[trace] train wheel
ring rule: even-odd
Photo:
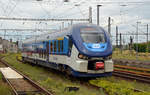
[[[72,75],[72,71],[70,67],[67,67],[66,71],[67,75],[70,75],[68,76]]]
[[[24,62],[24,57],[22,57],[22,62]]]
[[[26,63],[26,61],[24,57],[22,57],[22,62],[25,63]]]
[[[58,70],[62,72],[64,72],[65,71],[63,65],[58,65]]]

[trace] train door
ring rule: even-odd
[[[49,60],[49,42],[46,42],[46,58],[48,62]]]

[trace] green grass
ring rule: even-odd
[[[132,83],[122,80],[118,81],[118,79],[116,79],[113,77],[111,78],[100,78],[99,80],[99,78],[96,80],[90,80],[89,82],[94,85],[102,87],[106,89],[106,92],[110,93],[108,94],[111,95],[150,95],[150,92],[133,92],[135,91],[131,90],[135,88],[135,86],[141,86],[143,85],[135,85],[136,83],[137,82],[132,82]]]
[[[88,89],[88,88],[75,81],[73,82],[65,77],[65,75],[61,74],[55,73],[55,71],[49,70],[45,68],[43,68],[39,66],[33,66],[28,64],[24,64],[17,61],[16,58],[16,56],[19,54],[9,54],[11,55],[6,55],[8,56],[3,59],[6,61],[17,69],[25,74],[35,81],[39,82],[42,86],[51,91],[56,95],[105,95],[103,91],[101,90],[92,89]],[[73,86],[81,88],[78,90],[80,91],[73,92],[75,91],[67,92],[63,90],[67,87],[69,86]]]
[[[12,92],[10,88],[7,84],[3,82],[2,78],[2,74],[0,72],[0,95],[12,95]]]
[[[9,53],[3,53],[5,54],[0,54],[0,57],[4,57],[9,55]]]
[[[0,80],[2,80],[2,75],[0,71]]]
[[[132,60],[136,60],[136,55],[135,51],[131,51],[127,50],[122,51],[122,54],[119,50],[115,50],[113,53],[112,58],[115,59],[125,59]],[[149,57],[150,54],[146,53],[138,53],[139,56],[138,57],[137,56],[138,60],[145,61],[150,61],[150,55]]]
[[[55,73],[55,71],[49,70],[45,68],[43,68],[39,66],[33,66],[28,64],[24,64],[19,62],[16,60],[16,56],[21,56],[18,54],[7,54],[5,58],[3,59],[6,61],[10,64],[16,68],[20,71],[24,73],[28,76],[35,81],[39,82],[42,86],[51,91],[56,95],[105,95],[105,94],[102,89],[98,90],[93,89],[89,89],[86,87],[77,82],[73,81],[73,82],[65,77],[65,75],[61,74]],[[101,83],[105,89],[112,95],[116,92],[120,93],[117,95],[149,95],[149,93],[147,94],[139,93],[135,93],[131,90],[128,90],[128,88],[133,88],[140,89],[146,91],[150,91],[150,85],[142,83],[137,83],[136,81],[132,82],[128,81],[122,81],[122,79],[116,79],[114,77],[110,77],[106,78],[100,78],[97,80],[92,80],[91,84],[92,83],[93,83],[101,86]],[[79,87],[80,89],[79,91],[75,92],[74,91],[70,92],[66,92],[64,91],[65,87],[69,87],[67,86],[72,86]],[[125,93],[132,93],[130,94],[123,94]],[[117,91],[120,90],[122,91]]]
[[[12,92],[10,87],[5,83],[4,84],[2,73],[0,71],[0,95],[12,95]]]

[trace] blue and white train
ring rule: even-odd
[[[113,67],[113,62],[111,57],[112,55],[112,47],[109,35],[103,28],[96,25],[90,24],[76,24],[67,29],[60,31],[55,32],[41,36],[25,40],[23,43],[22,57],[23,61],[26,61],[35,64],[48,67],[59,70],[73,76],[78,77],[95,77],[106,76],[110,76],[112,75]]]

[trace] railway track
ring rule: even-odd
[[[8,84],[9,84],[12,89],[14,94],[17,95],[28,95],[26,94],[35,95],[53,95],[53,94],[44,88],[42,87],[38,84],[31,80],[30,78],[18,71],[14,68],[11,66],[6,62],[0,59],[0,69],[3,75],[4,81],[5,79]],[[12,75],[7,75],[9,74],[5,71],[7,71]]]
[[[98,90],[101,89],[105,92],[106,95],[110,95],[106,92],[105,88],[103,88],[99,86],[93,85],[88,82],[89,79],[87,79],[81,80],[83,79],[79,80],[81,79],[77,79],[70,77],[68,78],[74,82],[75,81],[79,81],[80,83],[81,84],[85,86],[90,89],[93,88]],[[137,89],[132,89],[133,91],[138,92],[144,92],[144,91]],[[116,76],[119,76],[119,74],[117,74],[116,70],[113,74],[113,75],[116,74]],[[22,62],[21,59],[20,61],[18,57],[15,58],[20,62]],[[142,71],[142,70],[145,71],[143,69],[138,69]],[[123,67],[121,68],[125,68],[127,67]],[[132,67],[131,69],[133,69]],[[118,66],[119,68],[119,65]]]
[[[98,86],[90,83],[89,81],[94,79],[88,79],[89,78],[84,79],[80,79],[70,78],[70,81],[71,79],[74,83],[74,81],[81,82],[79,83],[85,86],[90,89],[103,90],[103,91],[105,94],[106,95],[110,95],[109,92],[107,92],[106,88],[101,87],[100,85]],[[145,93],[145,91],[139,89],[131,88],[129,88],[135,92],[140,92]],[[119,95],[117,93],[117,91],[115,95]],[[97,78],[93,78],[95,79]]]
[[[116,65],[114,66],[115,68],[113,74],[115,76],[126,78],[135,80],[147,83],[150,83],[150,73],[147,72],[150,72],[150,70],[149,69],[139,68],[127,66]]]
[[[117,65],[122,65],[135,67],[142,68],[150,69],[150,68],[149,64],[150,66],[150,61],[146,61],[134,60],[120,59],[113,59],[113,60],[116,66]]]
[[[86,85],[89,86],[98,90],[102,89],[105,93],[107,95],[109,95],[105,88],[103,88],[99,86],[94,85],[92,84],[88,83],[84,85]],[[135,89],[131,89],[135,92],[140,92],[145,93],[145,91],[137,89],[133,88]],[[117,95],[117,94],[116,93],[116,95]]]

